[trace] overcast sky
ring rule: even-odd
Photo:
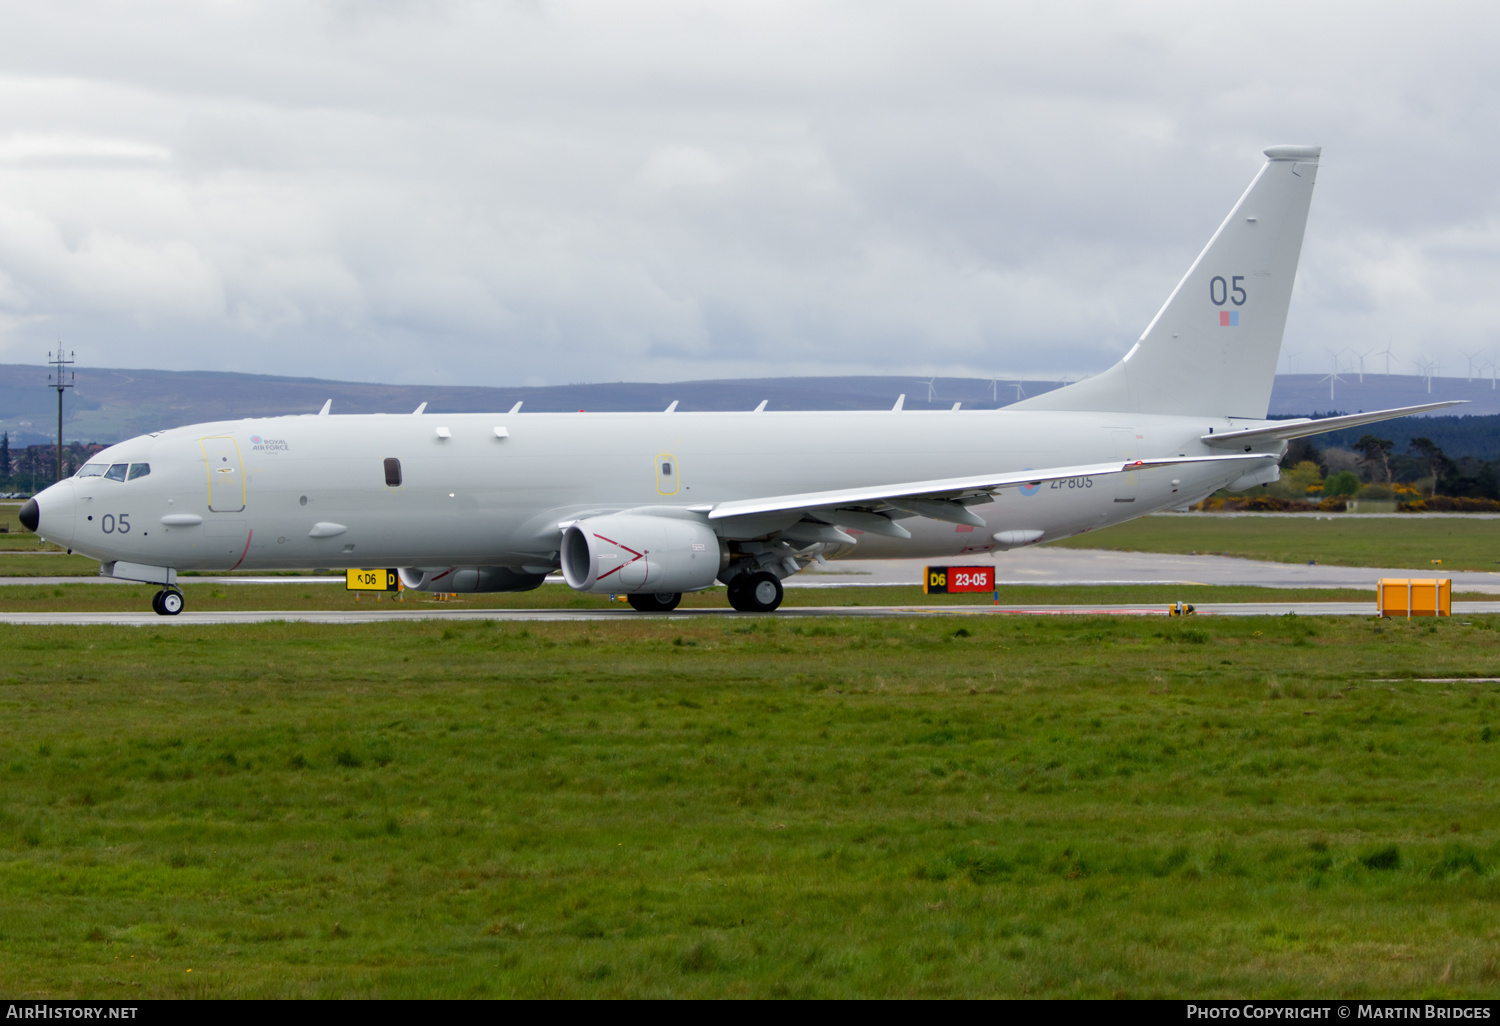
[[[1127,350],[1258,168],[1270,143],[1321,143],[1325,150],[1286,341],[1300,371],[1327,369],[1327,349],[1394,349],[1398,373],[1425,355],[1462,374],[1467,352],[1500,344],[1498,20],[1488,4],[1256,3],[739,2],[346,0],[7,4],[0,33],[0,362],[41,362],[58,336],[86,365],[228,370],[369,380],[502,385],[835,373],[1074,375],[1099,372]]]

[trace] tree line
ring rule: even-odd
[[[31,494],[40,491],[57,480],[57,448],[55,444],[38,444],[21,447],[12,447],[8,431],[0,434],[0,492],[20,492]],[[90,456],[106,447],[97,443],[71,442],[63,446],[63,477],[71,476]]]
[[[1436,440],[1426,435],[1407,435],[1402,444],[1380,433],[1366,431],[1357,435],[1348,431],[1342,444],[1318,444],[1325,436],[1292,440],[1281,462],[1281,480],[1236,494],[1222,491],[1203,503],[1205,509],[1242,509],[1343,511],[1351,501],[1393,504],[1386,507],[1410,511],[1500,511],[1500,460],[1488,460],[1476,455],[1450,456]]]

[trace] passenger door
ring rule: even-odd
[[[228,436],[216,436],[199,440],[204,453],[207,467],[209,510],[213,512],[238,512],[244,510],[246,505],[246,489],[241,454],[235,439]]]

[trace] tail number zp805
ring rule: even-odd
[[[1089,477],[1080,477],[1055,480],[1051,482],[1050,489],[1084,489],[1093,487],[1093,480]]]

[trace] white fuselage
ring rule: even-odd
[[[122,482],[98,476],[69,478],[37,496],[42,537],[106,563],[118,560],[184,570],[487,566],[529,567],[532,573],[556,566],[561,525],[591,515],[648,507],[707,507],[732,500],[845,487],[1156,457],[1215,455],[1199,438],[1227,419],[1109,413],[998,410],[942,412],[630,413],[295,416],[194,425],[131,439],[92,457],[90,464],[149,464],[149,474]],[[1198,463],[1007,489],[994,502],[971,507],[986,528],[911,517],[900,520],[910,540],[851,532],[858,544],[827,552],[833,558],[950,557],[1007,547],[996,532],[1042,532],[1034,540],[1049,541],[1195,501],[1240,475],[1242,467]],[[385,460],[399,460],[400,484],[386,484]],[[1283,443],[1269,442],[1257,451],[1278,452]]]

